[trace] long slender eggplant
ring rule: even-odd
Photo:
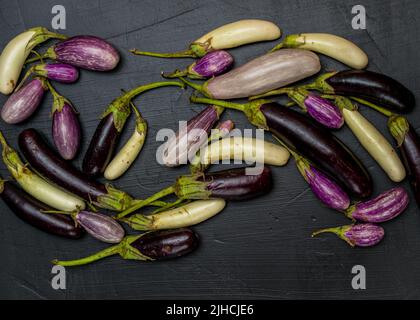
[[[77,68],[73,66],[68,64],[58,63],[42,63],[33,66],[30,68],[22,79],[20,83],[16,88],[15,91],[19,90],[20,87],[25,81],[29,76],[33,74],[39,76],[44,77],[51,80],[63,83],[71,83],[76,82],[79,76],[79,72]]]
[[[209,200],[197,200],[174,209],[164,211],[147,215],[141,214],[136,214],[129,217],[121,219],[121,221],[126,222],[133,230],[147,231],[179,228],[193,226],[211,218],[222,211],[227,203],[222,199],[211,199]]]
[[[79,198],[49,183],[31,170],[24,164],[15,150],[8,145],[3,135],[0,130],[0,142],[3,148],[2,153],[3,161],[9,171],[23,189],[35,198],[44,203],[58,210],[66,211],[83,210],[85,207],[85,203]]]
[[[415,98],[412,92],[399,82],[392,78],[383,74],[365,70],[347,70],[343,71],[326,73],[318,77],[313,83],[303,86],[307,89],[315,89],[327,94],[332,94],[358,98],[358,102],[378,105],[399,113],[408,113],[414,108],[415,102]],[[269,94],[276,94],[276,89]]]
[[[220,75],[224,73],[232,67],[234,60],[232,56],[227,51],[219,50],[208,53],[200,59],[189,66],[183,70],[177,70],[171,73],[162,73],[163,78],[175,78],[179,77],[184,76],[188,77],[192,79],[205,79]]]
[[[158,162],[169,167],[179,166],[181,164],[186,164],[192,159],[203,144],[207,141],[209,132],[217,121],[224,110],[225,109],[217,106],[209,106],[186,122],[186,125],[182,126],[179,131],[164,144],[157,154]]]
[[[36,77],[26,84],[17,91],[12,94],[8,99],[4,105],[1,111],[1,116],[3,120],[7,123],[12,124],[16,124],[21,122],[27,119],[35,112],[43,98],[45,93],[48,89],[45,78],[40,77]]]
[[[77,239],[81,237],[83,233],[81,228],[75,224],[71,217],[48,213],[44,213],[44,211],[50,211],[55,209],[39,201],[10,182],[0,180],[0,196],[7,205],[20,219],[41,230],[51,234],[73,239]]]
[[[179,78],[187,84],[209,97],[217,99],[228,99],[243,98],[261,94],[274,89],[282,87],[315,74],[319,71],[321,67],[319,59],[317,55],[309,51],[298,49],[284,49],[258,57],[241,66],[230,71],[218,77],[212,78],[201,85]]]
[[[91,176],[97,176],[103,173],[111,159],[113,154],[121,132],[129,115],[131,114],[130,101],[136,96],[144,92],[155,88],[167,86],[174,86],[183,87],[182,83],[178,82],[155,82],[146,85],[140,86],[129,91],[114,100],[108,107],[102,115],[101,120],[90,142],[89,147],[84,157],[82,166],[83,172]]]
[[[345,211],[346,216],[354,220],[373,223],[379,223],[391,220],[398,216],[407,208],[409,201],[408,193],[401,187],[397,187],[382,193],[373,199],[363,202],[359,202],[352,205]]]
[[[26,59],[32,50],[38,45],[49,39],[66,39],[66,36],[56,33],[51,32],[45,28],[41,27],[36,27],[27,30],[21,33],[11,40],[4,48],[0,56],[0,92],[4,94],[10,94],[15,88]]]
[[[96,205],[102,208],[118,211],[124,210],[130,206],[133,199],[128,194],[109,185],[105,185],[89,178],[84,174],[75,168],[68,162],[62,159],[53,151],[47,145],[39,133],[34,129],[26,129],[20,133],[18,140],[20,149],[31,166],[44,177],[59,186],[79,196],[87,201],[91,201]]]
[[[396,115],[390,117],[388,121],[388,127],[390,132],[397,142],[402,155],[403,160],[409,174],[410,182],[418,206],[420,207],[420,137],[416,131],[405,117]]]
[[[126,210],[115,216],[119,219],[147,205],[152,202],[174,193],[180,199],[198,199],[202,200],[214,198],[219,198],[227,200],[244,200],[254,198],[267,193],[272,189],[272,175],[269,167],[264,167],[259,171],[254,172],[250,175],[246,168],[239,168],[206,174],[187,175],[178,177],[175,184],[158,192],[146,199],[135,204]]]
[[[273,48],[270,52],[273,52],[282,48],[299,48],[314,51],[331,57],[355,69],[362,69],[366,67],[368,63],[368,57],[365,52],[352,42],[344,38],[332,34],[320,33],[302,33],[300,34],[294,34],[286,36],[284,40]]]
[[[312,237],[316,236],[322,233],[333,233],[343,240],[347,242],[350,246],[367,247],[373,246],[379,243],[383,239],[385,234],[384,229],[380,226],[374,224],[368,223],[359,224],[347,225],[339,227],[328,228],[317,231],[312,234]]]
[[[88,264],[106,257],[118,254],[124,259],[147,261],[151,261],[175,258],[185,255],[193,251],[197,248],[199,241],[198,235],[190,229],[175,229],[173,230],[153,231],[137,235],[127,236],[118,244],[90,256],[76,260],[66,261],[52,260],[53,264],[65,266],[75,266]]]
[[[119,62],[120,56],[117,50],[108,42],[96,36],[78,35],[58,43],[49,48],[42,57],[44,59],[51,59],[78,67],[84,69],[96,71],[109,71],[115,68]],[[40,57],[36,57],[25,62],[28,63],[39,60]]]
[[[136,49],[129,50],[136,55],[141,55],[168,58],[194,57],[195,58],[204,56],[206,54],[215,50],[226,49],[232,48],[247,44],[264,41],[274,40],[279,38],[281,34],[280,30],[276,25],[269,21],[253,19],[249,19],[245,20],[241,20],[221,26],[202,36],[189,45],[189,49],[180,52],[172,53],[157,53],[141,51]]]
[[[294,150],[315,164],[319,168],[327,173],[343,186],[348,191],[358,197],[363,198],[369,197],[372,192],[373,187],[371,178],[366,169],[353,153],[336,137],[328,130],[312,122],[309,118],[302,114],[291,109],[267,100],[256,100],[246,104],[241,104],[206,98],[201,98],[192,96],[190,101],[195,103],[212,104],[238,110],[244,112],[251,123],[260,128],[270,131],[290,148]]]

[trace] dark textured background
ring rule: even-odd
[[[315,229],[349,223],[343,216],[323,207],[313,196],[291,161],[286,167],[274,169],[275,187],[269,195],[248,202],[232,203],[218,216],[196,227],[202,239],[201,247],[193,254],[182,259],[159,263],[146,263],[126,261],[113,257],[85,267],[67,269],[67,290],[57,292],[51,288],[51,266],[49,262],[52,258],[70,259],[90,254],[107,246],[87,236],[79,241],[67,240],[45,234],[18,220],[4,204],[0,202],[0,298],[48,299],[85,298],[232,298],[236,299],[347,298],[420,298],[420,215],[413,198],[408,210],[399,219],[385,224],[386,238],[379,246],[369,249],[352,249],[339,239],[329,236],[311,239],[310,234]],[[370,57],[369,69],[385,73],[404,83],[420,100],[418,51],[420,47],[418,32],[420,4],[417,0],[397,1],[271,1],[226,1],[127,1],[82,1],[12,1],[0,0],[0,49],[14,36],[27,28],[40,25],[51,28],[51,9],[54,4],[63,4],[67,10],[67,35],[92,34],[107,39],[121,50],[122,60],[118,69],[110,73],[82,72],[79,82],[73,85],[57,85],[58,90],[71,100],[79,110],[84,132],[83,148],[75,162],[79,165],[102,110],[124,89],[160,79],[159,73],[190,63],[189,59],[167,60],[129,55],[128,48],[137,47],[153,51],[174,51],[184,49],[188,43],[215,27],[243,18],[258,18],[272,20],[280,26],[284,34],[303,32],[330,32],[349,38],[362,47]],[[144,197],[172,183],[177,175],[187,172],[187,168],[171,169],[160,167],[154,160],[156,148],[161,144],[155,141],[155,133],[162,127],[176,128],[178,120],[187,120],[197,111],[188,102],[189,91],[185,93],[175,88],[165,88],[143,95],[135,101],[150,125],[146,146],[134,166],[116,185],[139,197]],[[50,113],[51,99],[48,95],[34,116],[25,124],[13,126],[0,123],[0,128],[15,147],[18,132],[27,127],[39,128],[50,140]],[[338,134],[362,160],[374,178],[376,194],[394,185],[361,147],[348,129],[344,128]],[[245,46],[231,51],[239,65],[265,52],[277,42]],[[351,286],[351,268],[357,264],[365,265],[367,272],[367,291],[354,291]],[[367,9],[367,30],[352,30],[351,25],[351,7],[362,3]],[[385,118],[364,108],[363,113],[388,137]],[[226,111],[224,118],[232,118],[239,128],[251,127],[240,113]],[[324,70],[345,68],[336,62],[321,56]],[[416,109],[409,117],[415,127],[420,126],[420,109]],[[123,139],[131,133],[133,124],[131,119]],[[8,176],[5,166],[0,164],[2,178]],[[0,106],[7,98],[0,96]]]

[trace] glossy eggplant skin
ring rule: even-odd
[[[20,219],[41,230],[48,233],[72,239],[77,239],[81,237],[83,233],[83,231],[80,226],[76,226],[75,223],[71,217],[66,215],[41,212],[44,211],[54,210],[54,209],[34,198],[13,184],[6,181],[7,182],[2,182],[3,186],[0,196],[8,206]]]
[[[211,198],[221,198],[227,200],[246,200],[254,198],[267,193],[272,189],[272,178],[271,169],[267,166],[265,166],[260,174],[246,174],[246,168],[239,168],[211,173],[205,175],[198,181],[203,181],[208,182],[206,189],[211,192]]]
[[[415,130],[410,124],[406,133],[403,141],[400,147],[401,152],[404,163],[409,173],[409,178],[414,194],[416,202],[420,208],[420,137]]]
[[[178,229],[148,232],[141,236],[130,244],[133,247],[139,251],[144,255],[154,260],[160,260],[174,258],[185,255],[193,251],[198,246],[199,238],[195,232],[186,228]]]
[[[349,96],[353,96],[364,99],[368,101],[379,105],[395,112],[404,113],[410,112],[414,108],[415,102],[415,98],[412,92],[400,83],[392,78],[382,74],[364,70],[348,70],[344,71],[341,71],[328,78],[326,81],[333,89],[335,94]]]
[[[103,173],[111,159],[118,141],[120,134],[114,124],[113,114],[111,113],[101,120],[93,136],[88,149],[83,160],[82,171],[90,176],[94,177]]]
[[[365,198],[371,195],[373,188],[372,180],[366,169],[353,153],[337,138],[327,129],[320,126],[311,121],[308,117],[298,112],[291,109],[275,103],[265,103],[260,106],[260,110],[265,117],[267,125],[270,131],[286,143],[289,147],[298,151],[301,155],[310,160],[318,167],[326,172],[348,191],[359,198]]]
[[[52,182],[74,194],[79,196],[87,201],[96,201],[98,197],[107,194],[106,186],[100,183],[90,179],[84,174],[75,168],[68,162],[64,160],[47,145],[41,135],[34,129],[26,129],[20,133],[18,140],[19,148],[31,166],[41,175]]]

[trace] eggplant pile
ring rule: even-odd
[[[84,35],[69,37],[38,27],[23,32],[7,43],[0,56],[0,92],[10,96],[1,109],[1,118],[8,124],[17,124],[28,120],[41,104],[46,93],[53,96],[51,135],[52,145],[34,128],[26,128],[18,135],[18,145],[26,164],[0,131],[3,161],[16,183],[0,179],[0,197],[17,217],[38,229],[50,234],[73,239],[79,239],[85,232],[97,240],[113,245],[93,255],[75,260],[53,260],[54,264],[65,266],[83,265],[117,254],[126,259],[153,261],[183,256],[198,248],[199,237],[190,227],[214,217],[223,211],[229,201],[244,201],[267,195],[274,186],[271,166],[285,166],[291,155],[300,174],[318,200],[327,207],[341,213],[354,223],[318,230],[312,236],[332,232],[352,246],[369,247],[377,244],[385,237],[385,230],[379,224],[399,217],[409,205],[409,194],[399,185],[372,198],[376,192],[370,173],[352,150],[333,133],[346,125],[392,182],[402,182],[408,173],[417,203],[420,207],[420,138],[405,115],[415,107],[415,97],[407,87],[389,76],[367,70],[368,58],[366,53],[354,43],[337,35],[322,33],[289,34],[269,52],[233,69],[234,58],[228,49],[257,42],[275,40],[281,36],[280,28],[270,21],[251,19],[232,22],[214,29],[191,43],[186,50],[172,53],[156,53],[136,49],[130,50],[134,55],[167,58],[198,58],[193,63],[171,72],[161,72],[161,77],[172,80],[147,83],[124,92],[106,107],[90,140],[80,170],[71,163],[81,149],[83,121],[72,103],[55,89],[53,82],[69,84],[78,81],[80,69],[101,72],[114,70],[121,60],[118,51],[112,44],[96,36]],[[189,166],[190,173],[179,176],[173,184],[145,198],[137,199],[108,183],[101,183],[95,179],[102,176],[108,181],[118,179],[134,165],[146,141],[148,123],[132,100],[149,90],[168,86],[190,87],[202,95],[193,94],[190,99],[192,103],[208,105],[157,150],[156,160],[165,167]],[[252,125],[271,133],[278,143],[235,134],[233,120],[222,120],[225,108],[242,112]],[[358,105],[375,109],[388,117],[388,127],[401,152],[402,160],[396,150],[378,129],[363,116]],[[317,53],[333,58],[353,69],[323,73],[309,84],[295,84],[321,71],[321,64]],[[135,117],[135,130],[117,153],[118,141],[132,112]],[[208,172],[209,165],[239,160],[248,166]],[[42,54],[34,50],[38,45],[50,39],[59,39]],[[284,105],[266,98],[286,94],[291,101]],[[142,233],[127,236],[122,224]],[[236,98],[249,98],[247,103],[228,101]],[[147,207],[154,207],[151,213],[141,212]],[[174,201],[161,200],[169,196],[176,197]]]

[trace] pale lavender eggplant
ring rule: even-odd
[[[377,225],[369,223],[364,223],[362,224],[356,224],[324,229],[317,231],[312,234],[313,237],[319,234],[328,232],[333,233],[345,241],[351,246],[368,247],[373,246],[379,243],[384,237],[385,233],[383,228]]]
[[[342,114],[337,106],[328,100],[313,94],[309,94],[304,101],[304,104],[309,115],[313,118],[318,122],[327,127],[337,129],[342,127],[344,123],[344,119]]]
[[[52,135],[54,143],[59,153],[64,159],[69,160],[73,159],[79,149],[81,134],[80,124],[79,123],[78,118],[72,106],[65,102],[61,110],[56,110],[53,112]]]
[[[159,163],[169,167],[173,167],[182,164],[187,164],[189,159],[190,160],[194,158],[201,145],[208,141],[208,135],[211,129],[219,118],[224,109],[216,106],[209,106],[206,108],[191,119],[187,121],[186,125],[181,128],[176,135],[170,138],[165,145],[160,156]]]
[[[39,105],[44,95],[47,90],[47,88],[42,78],[37,77],[24,85],[17,91],[12,94],[8,99],[4,105],[1,111],[1,116],[3,120],[7,123],[12,124],[16,124],[21,122],[25,120],[31,116],[35,111]]]
[[[85,211],[81,211],[75,215],[75,219],[90,235],[99,240],[104,242],[111,243],[119,243],[124,238],[125,232],[119,223],[114,219],[108,216],[101,214],[93,212]]]
[[[384,192],[375,198],[364,202],[357,203],[349,207],[345,214],[350,218],[361,221],[375,223],[381,223],[393,219],[402,213],[407,208],[409,201],[409,196],[405,189],[401,187],[396,187],[392,189]]]
[[[79,76],[79,72],[77,68],[72,65],[68,64],[60,63],[47,63],[42,67],[45,71],[45,76],[49,79],[63,83],[71,83],[76,82]]]
[[[79,68],[97,71],[108,71],[114,69],[119,62],[120,56],[117,50],[108,42],[100,38],[93,36],[82,35],[80,36],[75,36],[66,40],[56,44],[48,49],[44,57],[56,60],[63,63],[70,64]]]
[[[343,191],[341,187],[330,178],[326,175],[311,165],[309,165],[309,168],[305,170],[306,179],[312,191],[319,200],[329,207],[336,210],[344,210],[348,208],[350,204],[350,200],[347,194]]]

